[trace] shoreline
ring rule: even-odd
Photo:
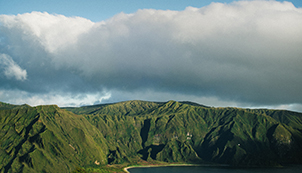
[[[161,164],[157,165],[138,165],[128,166],[124,168],[123,167],[124,172],[129,173],[131,173],[127,170],[133,168],[142,168],[157,167],[166,167],[181,166],[204,166],[206,165],[198,164],[187,164],[183,163],[185,164],[168,164],[164,165],[166,164],[160,165]],[[207,166],[209,166],[208,164]]]
[[[160,165],[162,164],[146,165],[136,165],[128,166],[123,168],[123,171],[127,173],[129,173],[131,172],[127,169],[138,168],[142,168],[159,167],[165,167],[188,166],[188,167],[191,166],[207,166],[224,167],[231,167],[230,165],[222,164],[194,164],[178,163],[180,164],[174,163],[176,164],[170,163],[172,164],[164,164]],[[263,167],[259,167],[255,166],[257,167],[235,167],[238,168],[284,168],[284,166],[275,166]]]

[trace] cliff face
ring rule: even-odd
[[[288,111],[272,110],[256,110],[233,108],[212,108],[189,102],[179,102],[171,101],[163,103],[139,101],[128,101],[112,104],[91,106],[75,108],[66,108],[62,109],[56,106],[47,106],[31,107],[27,105],[17,106],[5,104],[0,104],[0,168],[1,172],[53,172],[62,171],[67,172],[74,170],[77,166],[131,162],[138,159],[149,160],[156,160],[169,162],[206,163],[220,163],[238,166],[270,166],[291,163],[302,163],[302,114]]]

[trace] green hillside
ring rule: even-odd
[[[280,110],[225,108],[213,108],[190,102],[177,102],[173,101],[165,102],[130,101],[117,103],[71,108],[60,108],[54,105],[33,107],[26,105],[17,106],[4,103],[0,103],[0,172],[70,172],[78,167],[88,166],[97,168],[102,165],[113,164],[132,164],[142,161],[152,162],[154,161],[186,163],[209,163],[228,164],[234,166],[276,166],[286,164],[302,164],[302,113]]]
[[[0,172],[70,172],[77,167],[92,164],[97,161],[103,164],[107,164],[107,158],[108,150],[102,134],[83,117],[61,109],[56,106],[40,106],[38,107],[31,107],[0,110],[0,127],[1,131],[0,136]]]

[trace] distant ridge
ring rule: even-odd
[[[20,105],[15,105],[2,102],[0,102],[0,110],[8,109],[21,108],[25,108],[32,107],[26,104]]]
[[[165,102],[154,102],[134,100],[122,102],[79,107],[72,107],[60,108],[54,105],[31,107],[27,105],[13,105],[0,102],[0,172],[70,172],[78,167],[89,166],[96,168],[108,164],[135,164],[140,161],[145,162],[159,161],[170,163],[174,162],[199,164],[204,163],[227,164],[233,166],[242,166],[246,167],[253,166],[277,166],[289,164],[302,164],[302,113],[283,110],[229,108],[214,108],[187,101],[176,102],[172,100]]]
[[[209,106],[207,106],[193,102],[187,101],[180,101],[180,103],[187,104],[194,106],[199,106],[209,108]]]

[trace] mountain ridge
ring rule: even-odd
[[[116,103],[77,107],[71,107],[61,108],[56,105],[45,105],[33,107],[26,105],[15,105],[0,103],[0,172],[58,172],[58,170],[69,172],[77,167],[113,164],[135,163],[139,160],[144,161],[154,161],[191,163],[198,164],[205,163],[228,164],[234,166],[274,166],[288,164],[302,164],[302,113],[282,110],[230,108],[214,108],[191,102],[179,102],[175,101],[161,102],[154,102],[135,100]]]

